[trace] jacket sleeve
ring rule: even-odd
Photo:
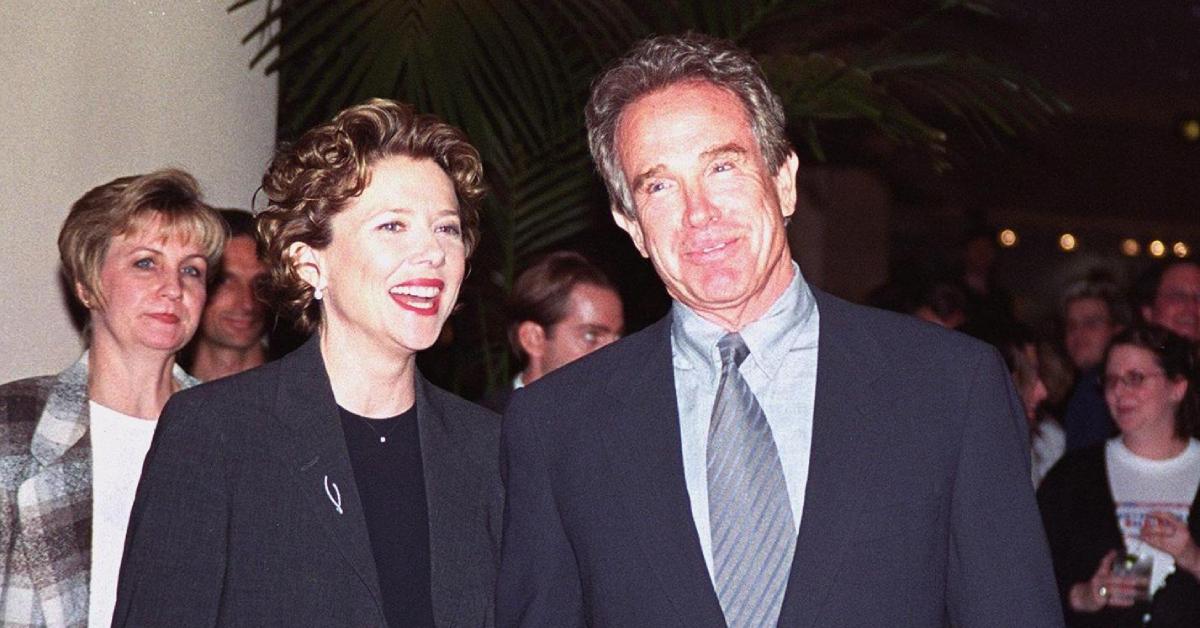
[[[212,626],[217,624],[225,568],[229,495],[226,463],[227,451],[220,428],[200,400],[187,394],[174,396],[165,407],[145,462],[128,527],[113,622],[113,626]]]
[[[516,626],[552,626],[561,627],[582,626],[584,622],[580,576],[572,548],[559,515],[550,480],[550,474],[535,413],[522,404],[529,396],[516,394],[504,421],[501,440],[501,469],[506,491],[501,562],[497,588],[496,625],[502,628]]]
[[[964,627],[1003,626],[1055,627],[1064,625],[1046,540],[1036,504],[1030,476],[1028,427],[1009,376],[995,350],[977,358],[968,392],[951,499],[947,600],[951,624]]]
[[[1065,608],[1068,591],[1075,582],[1090,578],[1090,570],[1085,578],[1080,579],[1079,560],[1070,554],[1070,537],[1075,531],[1070,513],[1072,497],[1071,485],[1079,478],[1069,473],[1069,469],[1062,464],[1057,464],[1047,475],[1038,490],[1037,497],[1044,527],[1048,538],[1060,598]],[[1094,571],[1096,565],[1092,565],[1090,569]]]

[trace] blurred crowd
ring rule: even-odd
[[[963,247],[961,273],[888,283],[871,294],[873,304],[967,333],[995,346],[1003,356],[1029,427],[1031,468],[1069,626],[1189,625],[1200,607],[1200,589],[1196,584],[1200,462],[1200,396],[1196,395],[1200,376],[1200,263],[1189,259],[1169,259],[1151,264],[1129,285],[1121,285],[1111,274],[1099,268],[1071,281],[1056,298],[1052,335],[1039,334],[1014,314],[1012,296],[993,281],[997,244],[991,233],[983,229],[968,236]]]

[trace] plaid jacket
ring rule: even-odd
[[[86,626],[88,617],[92,503],[88,395],[88,352],[61,374],[20,380],[0,386],[0,625],[13,628],[31,626]],[[174,376],[183,388],[199,383],[176,366]]]

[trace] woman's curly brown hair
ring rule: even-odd
[[[368,187],[372,166],[381,159],[397,156],[432,160],[444,170],[454,184],[466,253],[468,258],[479,240],[479,207],[485,194],[481,157],[462,132],[429,114],[417,114],[411,105],[385,99],[375,99],[339,112],[331,121],[308,130],[297,142],[278,151],[264,175],[262,186],[271,204],[257,218],[258,253],[268,266],[268,274],[262,288],[262,297],[279,312],[293,317],[301,331],[314,332],[320,317],[311,286],[300,277],[289,250],[298,241],[320,250],[331,243],[330,220]]]

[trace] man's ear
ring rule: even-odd
[[[797,200],[797,188],[798,158],[794,151],[789,151],[788,156],[781,165],[774,177],[774,181],[782,215],[785,218],[790,216],[795,212]]]
[[[1170,398],[1176,403],[1181,403],[1188,391],[1190,384],[1186,377],[1182,376],[1175,380],[1168,379]]]
[[[322,259],[319,252],[308,244],[303,242],[295,242],[288,248],[288,255],[294,268],[301,279],[308,283],[315,290],[319,288],[325,288],[322,278],[324,274]]]
[[[517,340],[524,352],[531,358],[540,358],[544,354],[546,337],[544,328],[538,323],[531,321],[523,321],[518,325],[517,332]]]
[[[625,213],[618,205],[614,204],[610,208],[616,224],[631,237],[633,243],[643,258],[648,257],[647,251],[644,245],[644,236],[640,224],[636,218],[632,218]]]

